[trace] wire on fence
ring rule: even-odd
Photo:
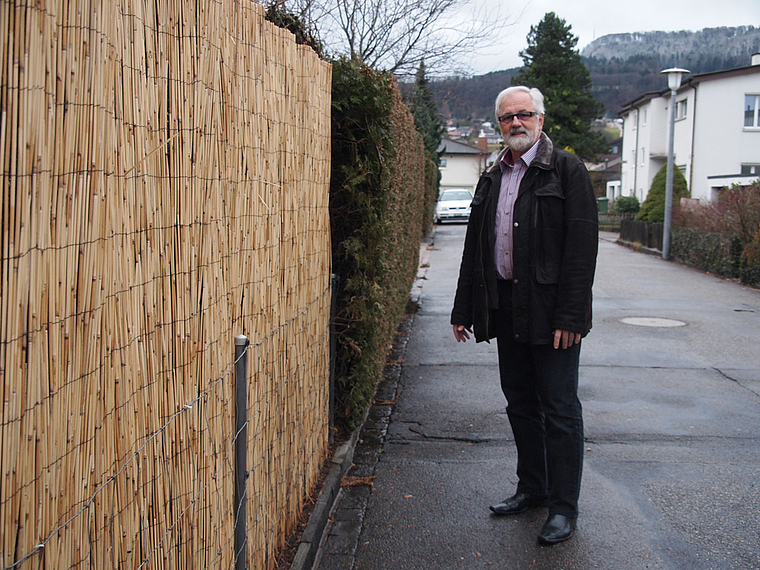
[[[30,1],[0,3],[0,153],[2,184],[0,207],[0,397],[4,404],[0,424],[0,566],[4,568],[73,567],[229,568],[235,559],[232,449],[236,440],[231,372],[232,337],[240,332],[250,338],[247,435],[247,566],[270,569],[317,475],[327,449],[330,276],[328,196],[330,148],[330,67],[263,19],[261,6],[243,1],[124,0],[117,3]]]

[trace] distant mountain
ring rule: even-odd
[[[595,40],[583,49],[581,54],[591,73],[594,96],[604,104],[607,117],[615,117],[623,104],[645,93],[665,89],[668,81],[660,72],[666,68],[676,66],[688,69],[694,74],[735,68],[750,65],[752,54],[760,52],[760,29],[753,26],[709,28],[696,32],[685,31],[673,32],[647,32],[605,35]],[[444,117],[468,121],[493,120],[493,101],[498,92],[511,84],[511,79],[520,69],[516,68],[468,78],[455,78],[431,82],[431,87],[436,95],[439,111]]]
[[[735,68],[750,65],[752,53],[760,52],[760,29],[753,26],[709,28],[696,32],[665,32],[661,31],[606,35],[593,41],[581,51],[582,56],[591,73],[595,98],[604,103],[608,116],[614,116],[623,104],[647,92],[664,89],[667,85],[666,78],[659,73],[664,69],[675,66],[685,68],[695,74]]]
[[[581,57],[603,59],[626,59],[641,55],[658,55],[664,62],[682,66],[689,61],[697,61],[701,59],[735,57],[745,59],[760,50],[760,29],[751,26],[707,28],[697,32],[684,31],[670,32],[661,31],[614,34],[606,35],[593,41],[581,51]]]

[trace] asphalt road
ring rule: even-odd
[[[540,547],[535,539],[546,516],[544,508],[505,519],[491,516],[487,506],[512,494],[515,486],[515,451],[499,385],[495,344],[455,343],[449,321],[465,225],[437,226],[433,243],[425,253],[419,312],[414,317],[404,357],[396,402],[374,470],[373,485],[361,507],[352,511],[358,540],[335,550],[341,533],[334,529],[332,555],[318,556],[319,569],[340,568],[361,570],[422,569],[678,569],[760,569],[760,291],[617,245],[614,234],[602,235],[594,292],[594,327],[581,348],[580,394],[584,407],[586,452],[577,531],[572,541],[551,547]]]

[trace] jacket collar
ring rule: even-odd
[[[539,145],[536,156],[531,164],[535,164],[544,168],[551,168],[554,147],[553,143],[546,133],[542,131],[540,137],[538,145]]]

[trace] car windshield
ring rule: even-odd
[[[440,198],[440,201],[449,201],[468,200],[472,200],[472,195],[466,190],[449,190],[443,192]]]

